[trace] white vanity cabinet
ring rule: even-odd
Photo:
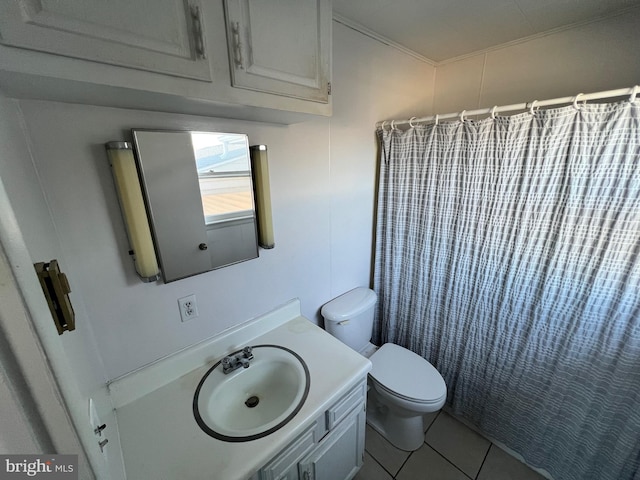
[[[371,362],[301,315],[299,300],[295,299],[273,310],[186,350],[181,351],[114,381],[109,386],[116,413],[126,472],[129,479],[194,479],[211,478],[231,480],[351,480],[363,464],[365,433],[366,378],[371,368]],[[193,405],[194,394],[202,378],[210,369],[213,361],[237,349],[239,345],[277,345],[295,352],[305,361],[310,378],[308,395],[301,408],[288,423],[274,432],[254,440],[243,442],[229,442],[212,437],[202,430],[194,418]]]
[[[330,80],[331,0],[227,0],[190,0],[14,0],[6,0],[0,18],[0,90],[10,97],[31,98],[111,106],[290,123],[303,119],[305,114],[331,115],[328,91]],[[288,121],[286,115],[274,116],[277,112],[303,114]]]
[[[363,381],[344,395],[309,426],[292,442],[257,473],[252,479],[259,480],[347,480],[352,479],[363,464],[365,432],[366,381]]]

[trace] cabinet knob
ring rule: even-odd
[[[208,247],[206,243],[200,243],[199,245],[199,249],[203,251],[204,251],[208,249]]]

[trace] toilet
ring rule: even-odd
[[[367,288],[356,288],[330,301],[322,307],[321,313],[325,321],[325,330],[347,345],[370,359],[372,367],[369,377],[369,388],[367,404],[367,423],[397,448],[408,451],[414,451],[421,447],[424,441],[424,428],[423,415],[440,410],[444,404],[447,391],[445,382],[439,372],[426,360],[413,352],[392,343],[386,343],[377,349],[370,342],[372,331],[375,305],[377,300],[376,293]]]

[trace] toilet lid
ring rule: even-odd
[[[425,359],[411,351],[395,344],[387,343],[378,349],[370,358],[372,364],[371,377],[384,388],[400,397],[410,400],[423,403],[429,403],[440,400],[446,395],[446,385],[440,373]]]

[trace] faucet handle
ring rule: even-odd
[[[243,349],[243,353],[245,358],[250,358],[253,356],[252,353],[252,347],[248,346],[245,346]]]

